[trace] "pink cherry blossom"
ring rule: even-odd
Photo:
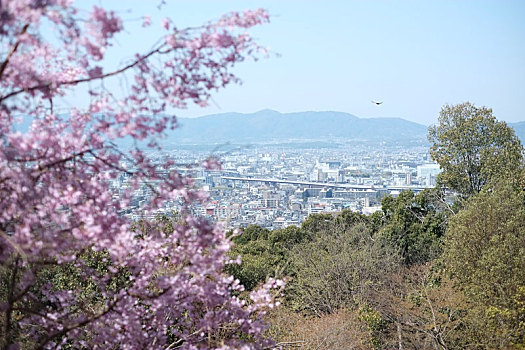
[[[159,149],[158,140],[178,124],[170,109],[186,107],[188,103],[206,104],[212,91],[239,81],[230,71],[231,66],[258,52],[259,48],[245,32],[248,27],[268,22],[268,14],[262,10],[228,14],[215,23],[209,23],[197,28],[177,30],[168,18],[161,23],[168,35],[154,47],[138,53],[129,61],[112,71],[103,69],[107,50],[124,27],[122,19],[115,13],[95,5],[89,13],[76,10],[72,0],[9,0],[0,2],[0,263],[5,274],[0,277],[8,297],[0,301],[1,321],[0,347],[14,349],[27,340],[37,348],[58,348],[63,347],[103,349],[173,348],[184,349],[262,349],[272,343],[262,335],[265,325],[261,318],[267,308],[277,306],[272,297],[283,287],[281,282],[272,280],[253,293],[249,304],[234,295],[244,288],[223,272],[230,243],[221,227],[189,214],[192,203],[207,200],[203,193],[195,189],[192,179],[169,169],[174,163],[169,157],[158,163],[135,142],[131,150],[119,149],[114,143],[120,139],[143,140],[151,147]],[[168,202],[178,202],[181,216],[168,234],[154,225],[143,236],[132,230],[130,219],[124,215],[131,205],[140,213],[154,213]],[[99,303],[95,306],[83,303],[81,288],[69,287],[58,288],[40,276],[51,266],[70,266],[86,284],[96,286]],[[55,111],[55,102],[81,84],[86,86],[91,103],[86,109],[72,108],[66,115]],[[108,271],[102,274],[89,266],[83,256],[89,252],[107,252]],[[118,99],[105,88],[104,81],[125,78],[130,87]],[[110,288],[111,281],[126,272],[125,288]],[[211,170],[221,167],[215,158],[210,158],[202,163]],[[25,131],[19,129],[20,120],[27,120],[30,125]],[[220,332],[224,335],[219,343],[208,340]],[[116,187],[111,183],[124,180],[126,186]],[[143,26],[150,25],[150,17],[144,16]]]

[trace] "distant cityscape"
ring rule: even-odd
[[[196,187],[208,192],[209,200],[205,205],[195,204],[191,209],[194,215],[205,217],[214,222],[222,222],[227,229],[240,228],[255,224],[271,229],[284,228],[291,225],[300,225],[310,214],[337,212],[347,208],[368,215],[380,209],[380,200],[387,195],[397,196],[404,189],[416,192],[435,186],[439,165],[432,163],[426,146],[415,146],[375,145],[355,143],[329,148],[296,148],[267,145],[234,149],[218,156],[222,164],[222,170],[208,170],[193,165],[210,156],[210,151],[189,149],[177,150],[167,154],[179,165],[168,171],[177,171],[193,178]],[[121,213],[135,220],[153,217],[159,213],[144,214],[139,208],[153,195],[151,188],[145,185],[136,191],[130,205]],[[128,178],[123,174],[110,183],[116,197],[128,184]],[[180,204],[176,201],[166,203],[160,213],[171,215],[180,210]],[[155,155],[160,165],[166,153]]]
[[[179,128],[160,142],[166,152],[152,155],[160,169],[166,156],[178,164],[167,171],[177,171],[193,178],[195,186],[208,193],[209,201],[204,205],[194,203],[191,214],[221,223],[228,229],[240,228],[255,224],[270,229],[278,229],[293,225],[299,226],[312,213],[334,213],[346,209],[369,215],[381,209],[381,199],[388,195],[397,196],[402,190],[411,190],[416,193],[435,186],[440,167],[430,159],[427,137],[428,127],[398,118],[360,118],[351,114],[333,111],[284,113],[266,109],[253,113],[227,113],[179,120]],[[153,217],[158,214],[173,215],[183,208],[177,201],[168,202],[158,213],[145,213],[140,209],[152,196],[152,189],[146,185],[136,191],[130,204],[121,213],[135,220]],[[211,171],[196,165],[210,156],[216,156],[222,164],[222,169]],[[128,178],[123,174],[110,184],[117,198],[128,185]],[[525,142],[525,122],[509,123],[521,140]],[[131,145],[124,142],[119,146],[125,148]],[[236,144],[229,144],[234,139]]]

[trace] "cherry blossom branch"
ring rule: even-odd
[[[11,49],[6,58],[2,63],[0,67],[0,79],[1,79],[10,59],[14,53],[15,53],[18,48],[21,41],[20,38],[21,35],[25,34],[29,26],[29,24],[25,24],[22,29],[18,39],[14,46]]]
[[[85,151],[75,153],[72,155],[62,159],[57,160],[47,164],[41,165],[38,166],[38,170],[42,171],[53,167],[59,164],[65,163],[85,154],[92,150],[87,150]]]
[[[71,80],[70,81],[54,82],[50,82],[29,87],[19,89],[0,97],[0,102],[8,99],[22,93],[28,93],[36,90],[40,90],[45,88],[49,88],[53,86],[59,87],[71,85],[75,85],[96,80],[100,80],[121,74],[136,66],[140,63],[146,60],[153,55],[158,53],[162,54],[170,52],[172,50],[164,51],[160,50],[166,45],[162,44],[160,47],[151,51],[145,55],[140,56],[140,57],[131,63],[121,68],[114,71],[97,76],[90,77]],[[4,61],[5,64],[8,61]]]
[[[29,7],[24,1],[13,1],[0,20],[1,28],[15,28],[0,33],[2,42],[15,43],[1,64],[0,129],[2,134],[0,145],[0,265],[14,275],[5,274],[6,285],[11,285],[10,305],[21,309],[10,314],[11,330],[2,324],[2,345],[18,347],[27,335],[38,348],[48,348],[52,342],[68,341],[72,347],[82,347],[84,336],[110,348],[135,346],[165,348],[170,346],[170,327],[180,315],[184,315],[176,335],[185,340],[183,346],[201,344],[203,339],[187,334],[202,328],[208,335],[223,332],[228,333],[226,341],[246,348],[260,349],[268,344],[262,331],[261,309],[271,304],[271,297],[263,293],[257,297],[258,302],[247,306],[231,294],[241,286],[223,273],[229,244],[221,227],[186,212],[168,236],[152,224],[143,237],[138,237],[129,219],[120,209],[154,212],[167,200],[176,201],[182,212],[203,198],[191,179],[175,171],[159,174],[157,158],[140,151],[139,142],[148,141],[160,149],[156,137],[177,124],[175,117],[163,115],[169,107],[185,107],[189,101],[204,104],[214,91],[238,80],[230,71],[233,65],[255,55],[256,47],[247,33],[235,34],[235,29],[245,29],[268,21],[268,14],[263,10],[231,13],[201,27],[178,31],[168,19],[162,23],[167,35],[141,53],[105,74],[100,66],[115,34],[123,31],[122,20],[114,12],[95,5],[81,26],[75,16],[79,11],[67,0],[48,0]],[[84,281],[88,267],[77,255],[86,250],[107,251],[114,268],[96,275],[93,281],[102,293],[102,299],[77,300],[75,285],[58,290],[52,281],[42,281],[42,273],[50,263],[59,269],[71,262]],[[68,118],[55,114],[54,97],[67,93],[67,87],[79,84],[91,85],[92,80],[101,83],[89,92],[90,103],[86,109],[71,108]],[[27,24],[38,26],[44,19],[58,28],[59,37],[50,42],[44,36],[17,33]],[[105,79],[131,78],[125,97],[118,100],[104,87]],[[117,292],[106,289],[106,282],[123,269],[127,270],[125,286]],[[34,116],[31,128],[26,132],[17,130],[15,115]],[[112,145],[111,141],[129,136],[136,145],[127,153]],[[39,304],[54,301],[53,311],[36,313],[22,308],[33,303]],[[121,174],[126,174],[127,182],[116,194],[113,181]],[[30,291],[42,282],[50,282],[49,287],[34,295]],[[140,190],[143,202],[129,204]],[[24,260],[13,266],[14,256]],[[121,327],[104,327],[114,322]],[[158,276],[165,269],[169,269],[169,274]],[[169,160],[164,169],[168,169],[173,162]],[[126,167],[122,162],[132,164],[133,168]]]

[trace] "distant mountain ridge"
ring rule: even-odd
[[[227,113],[210,115],[194,118],[180,118],[178,128],[170,133],[167,138],[161,141],[165,146],[176,145],[210,145],[222,143],[264,143],[275,142],[282,143],[317,142],[321,144],[326,144],[349,141],[381,141],[411,143],[426,143],[427,126],[399,118],[360,118],[348,113],[331,111],[319,112],[311,112],[281,113],[268,109],[248,114],[238,113]],[[525,121],[506,123],[512,127],[523,145],[525,145]],[[27,132],[32,118],[24,117],[21,122],[15,124],[15,129],[22,132]],[[131,140],[127,139],[118,143],[126,147],[133,145]]]
[[[296,141],[390,141],[398,142],[425,141],[427,132],[426,126],[399,118],[359,118],[351,114],[336,111],[284,113],[266,109],[251,114],[233,113],[227,113],[211,115],[195,118],[179,118],[180,127],[170,135],[168,142],[181,143],[193,143],[248,142],[259,143],[263,142]]]
[[[524,145],[525,147],[525,121],[521,121],[521,122],[510,123],[506,123],[510,126],[514,128],[516,134],[520,140],[523,146]]]

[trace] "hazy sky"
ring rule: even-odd
[[[134,19],[148,13],[154,21],[147,34],[141,32],[140,21],[127,21],[128,33],[120,36],[116,48],[120,55],[130,48],[150,48],[156,36],[161,36],[160,19],[167,16],[172,18],[178,27],[198,25],[230,11],[261,7],[267,9],[272,16],[270,23],[251,31],[261,44],[280,54],[257,62],[243,62],[235,71],[245,82],[240,86],[231,86],[214,96],[209,108],[194,107],[176,112],[179,116],[190,117],[223,112],[252,112],[267,108],[284,112],[333,110],[347,112],[362,117],[399,117],[428,125],[436,122],[441,106],[466,101],[491,107],[499,119],[511,122],[525,120],[525,1],[457,1],[305,1],[279,0],[271,1],[167,0],[160,12],[155,6],[161,1],[115,1],[103,1],[104,6],[117,9],[124,18]],[[82,0],[77,3],[84,7],[102,2]],[[374,106],[370,100],[384,101],[382,106]]]

